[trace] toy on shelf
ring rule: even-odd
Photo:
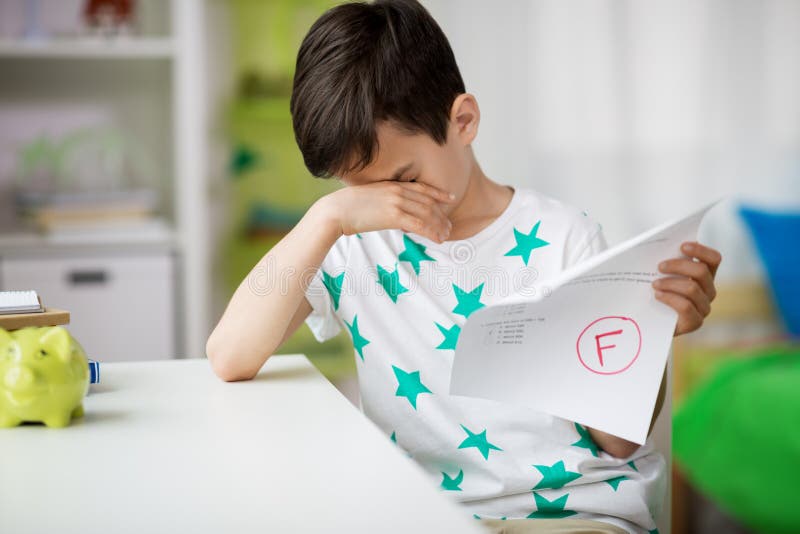
[[[104,36],[112,36],[131,33],[134,24],[135,4],[134,0],[87,0],[83,9],[83,17],[87,25],[94,33]]]

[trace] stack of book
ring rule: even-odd
[[[152,224],[158,205],[158,196],[156,191],[151,189],[132,189],[134,190],[99,191],[68,193],[48,193],[20,192],[16,197],[17,208],[21,215],[34,223],[37,228],[45,232],[80,231],[100,227],[115,226],[125,228]]]

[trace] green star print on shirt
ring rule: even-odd
[[[488,460],[490,450],[502,451],[503,449],[487,441],[486,430],[485,428],[480,434],[475,434],[462,424],[461,428],[467,433],[468,437],[462,441],[458,448],[460,449],[474,447],[478,449],[483,457]]]
[[[558,461],[551,466],[543,465],[533,465],[542,474],[543,478],[533,489],[542,489],[547,488],[558,489],[582,476],[580,473],[567,471],[563,461]]]
[[[480,300],[484,285],[484,283],[482,283],[471,291],[465,291],[453,283],[452,285],[455,296],[458,302],[452,312],[463,316],[466,318],[475,311],[485,306]]]
[[[628,480],[628,477],[624,475],[621,475],[605,481],[607,483],[612,487],[615,492],[618,488],[621,482],[625,480]]]
[[[441,487],[445,490],[454,491],[462,491],[459,486],[463,480],[463,470],[459,470],[458,474],[452,479],[447,473],[441,472],[443,479],[441,483]]]
[[[450,349],[455,350],[458,338],[462,329],[456,323],[450,328],[448,329],[438,323],[434,323],[444,337],[444,340],[435,348],[438,349],[445,350]]]
[[[575,428],[580,436],[580,439],[576,442],[571,444],[571,446],[582,448],[585,448],[591,451],[592,455],[596,457],[598,456],[598,448],[587,429],[575,423]]]
[[[403,240],[406,249],[398,255],[398,259],[401,261],[407,261],[411,264],[416,274],[419,275],[420,269],[420,262],[425,261],[435,261],[434,259],[426,254],[426,247],[414,241],[406,235],[404,233]]]
[[[399,280],[399,271],[395,263],[395,269],[391,272],[384,269],[379,265],[377,264],[378,282],[384,289],[392,301],[396,303],[399,295],[408,291],[408,289],[401,284]]]
[[[358,324],[358,319],[357,315],[354,315],[352,324],[345,322],[346,325],[352,337],[353,344],[355,349],[358,353],[362,361],[364,361],[363,348],[371,342],[362,336],[359,331]]]
[[[398,387],[396,392],[396,396],[405,396],[416,411],[416,406],[417,396],[422,393],[432,393],[421,381],[419,371],[408,373],[393,365],[392,367],[398,382]]]
[[[549,500],[535,492],[533,492],[536,503],[537,510],[528,515],[527,518],[565,518],[576,514],[576,512],[564,509],[569,495],[568,493],[552,501]]]
[[[529,260],[532,250],[549,245],[549,242],[543,240],[536,235],[538,231],[541,221],[537,221],[529,234],[525,234],[514,228],[514,236],[517,244],[512,249],[505,253],[505,256],[520,256],[527,267]]]
[[[334,310],[338,309],[345,273],[343,272],[337,276],[333,277],[323,270],[323,283],[326,288],[332,297]]]

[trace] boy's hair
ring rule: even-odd
[[[330,9],[315,22],[304,39],[298,54],[290,106],[296,140],[308,169],[314,176],[327,178],[333,175],[364,168],[373,160],[377,147],[376,121],[385,120],[410,133],[426,133],[440,145],[446,141],[451,104],[465,89],[453,52],[444,33],[424,7],[414,0],[379,0],[373,3],[347,3]]]

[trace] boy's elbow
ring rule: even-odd
[[[243,370],[241,364],[237,364],[234,355],[235,351],[223,348],[212,333],[209,337],[206,343],[206,355],[213,371],[218,377],[224,381],[229,382],[248,380],[252,379],[256,374]]]
[[[605,452],[617,458],[626,458],[632,455],[641,446],[633,442],[624,439],[592,428],[588,428],[590,434],[595,443]]]
[[[222,380],[226,382],[233,382],[247,379],[247,377],[243,377],[239,371],[231,366],[228,362],[229,361],[218,356],[213,358],[209,356],[209,362],[214,373]]]
[[[621,439],[615,441],[612,443],[608,443],[603,446],[603,450],[609,454],[617,458],[626,458],[632,455],[640,447],[638,444]]]

